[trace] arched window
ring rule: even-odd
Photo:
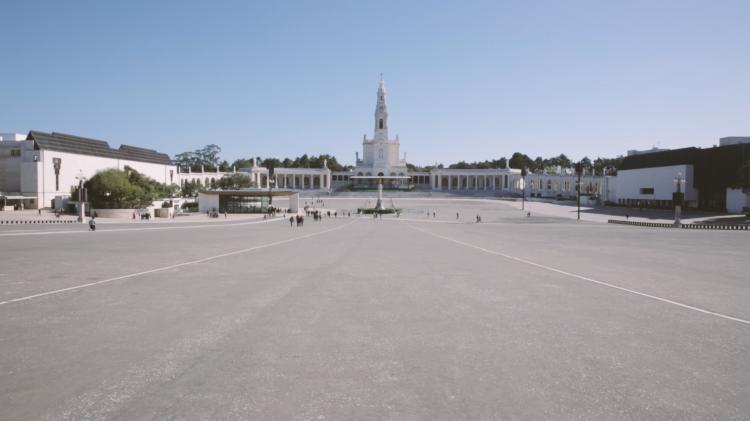
[[[383,150],[381,147],[378,152],[378,157],[379,159],[383,159]]]
[[[379,119],[379,129],[383,129],[383,119],[381,119],[383,118]]]
[[[548,179],[547,184],[547,189],[550,190],[552,189],[552,180],[550,179]]]
[[[363,173],[362,172],[358,172],[357,175],[358,176],[363,176]]]

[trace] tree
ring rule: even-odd
[[[205,146],[201,149],[196,151],[198,157],[201,164],[209,167],[216,168],[218,167],[220,158],[218,157],[221,152],[221,148],[215,144],[210,144]]]
[[[84,184],[88,191],[89,199],[93,207],[104,209],[128,209],[149,206],[154,200],[174,196],[177,189],[176,185],[169,186],[158,182],[143,175],[126,165],[125,170],[111,169],[99,171]]]
[[[232,167],[237,169],[246,168],[251,168],[253,163],[252,159],[237,159],[232,163]]]
[[[269,157],[267,158],[256,157],[258,165],[267,168],[323,168],[324,162],[331,171],[347,171],[354,167],[345,165],[339,164],[335,156],[327,154],[322,154],[318,156],[309,156],[305,154],[292,160],[288,157],[283,159]],[[247,159],[236,159],[232,165],[237,168],[247,168],[252,167],[253,158]]]
[[[186,197],[187,198],[191,197],[195,197],[201,192],[205,191],[205,187],[193,180],[185,183],[181,190],[182,197]]]
[[[516,169],[529,168],[533,167],[533,162],[530,157],[526,155],[519,152],[515,152],[512,156],[509,161],[509,166]]]
[[[580,162],[582,165],[582,166],[586,172],[590,173],[592,168],[593,168],[592,161],[587,157],[585,157],[581,159]]]
[[[245,188],[255,187],[255,184],[247,174],[243,173],[233,173],[233,174],[225,176],[218,180],[217,184],[218,188],[225,190],[235,190]]]
[[[595,172],[599,174],[610,175],[617,175],[617,170],[622,166],[623,156],[619,156],[615,158],[598,158],[594,160],[592,164]],[[604,173],[606,168],[606,174]]]
[[[208,170],[214,170],[219,167],[220,163],[219,155],[221,152],[221,148],[217,145],[211,144],[203,147],[203,148],[190,152],[184,152],[176,155],[174,161],[176,165],[185,168],[189,168],[194,171],[200,171],[201,167],[203,167]],[[223,162],[228,168],[228,163]]]
[[[533,165],[532,172],[536,172],[543,171],[545,167],[545,163],[544,159],[540,156],[536,157],[533,163]]]

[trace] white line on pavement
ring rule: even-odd
[[[232,227],[264,223],[282,220],[286,220],[286,218],[280,217],[276,217],[263,220],[235,223],[221,223],[217,222],[213,223],[198,225],[163,226],[153,227],[101,229],[102,225],[98,225],[100,229],[95,232],[96,234],[117,232],[138,231],[163,230],[188,229],[197,228],[224,227]],[[0,237],[11,236],[43,235],[76,233],[77,234],[90,232],[87,225],[80,227],[83,229],[77,230],[41,231],[35,231],[31,230],[20,232],[12,232],[0,233]]]
[[[222,258],[245,253],[261,249],[275,246],[328,233],[345,227],[355,222],[356,219],[350,222],[340,226],[326,230],[274,242],[243,249],[203,258],[171,265],[161,267],[102,280],[89,283],[45,292],[4,301],[0,301],[0,305],[4,305],[33,299],[94,286],[121,280],[164,271],[185,266],[201,263]]]
[[[686,304],[649,294],[612,284],[562,270],[510,255],[485,248],[448,237],[433,233],[423,229],[407,224],[405,224],[411,228],[429,235],[461,245],[479,250],[489,254],[500,256],[507,259],[539,268],[596,284],[626,292],[648,298],[687,309],[733,321],[745,324],[750,325],[750,321]]]

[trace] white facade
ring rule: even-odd
[[[672,195],[676,190],[676,184],[674,180],[679,176],[686,181],[680,187],[684,194],[685,204],[690,207],[697,207],[698,191],[693,187],[694,173],[692,165],[674,165],[661,167],[632,169],[633,170],[619,170],[616,179],[616,202],[623,205],[637,205],[640,201],[645,207],[648,202],[652,206],[669,206],[666,202],[672,201]]]
[[[49,148],[44,141],[34,139],[33,135],[62,142],[63,146],[56,149],[65,149],[64,143],[69,141],[71,145],[86,145],[85,140],[68,135],[32,132],[22,140],[0,140],[0,195],[17,200],[27,209],[53,207],[53,199],[70,197],[72,188],[78,186],[78,177],[90,178],[99,171],[112,168],[123,170],[128,166],[150,178],[165,184],[177,184],[179,180],[176,167],[170,163],[162,163],[148,162],[132,159],[129,154],[120,150],[110,149],[106,143],[91,139],[93,145],[99,148],[90,154],[85,153],[85,148],[78,149],[82,152],[74,152],[75,148],[64,151]],[[58,208],[63,205],[56,200],[54,206]],[[159,154],[154,151],[138,149],[138,153],[145,151]]]
[[[405,159],[399,159],[399,141],[398,136],[394,139],[389,139],[388,126],[388,115],[386,99],[386,92],[383,79],[381,79],[378,88],[374,121],[374,134],[372,139],[367,139],[366,134],[363,138],[363,153],[361,161],[357,153],[354,175],[361,176],[406,176],[408,172]]]
[[[571,198],[577,196],[577,191],[576,186],[579,180],[577,174],[530,174],[526,176],[526,193],[531,196],[557,198]],[[604,201],[608,200],[606,177],[590,174],[580,176],[581,190],[581,195],[594,195],[599,197]]]

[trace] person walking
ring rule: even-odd
[[[96,224],[95,217],[92,217],[89,221],[89,225],[90,231],[95,231],[96,229]]]
[[[458,221],[459,217],[459,212],[457,212],[456,214],[456,218]]]
[[[290,224],[290,228],[291,226],[293,229],[294,223],[294,217],[292,216],[290,216],[289,220]]]

